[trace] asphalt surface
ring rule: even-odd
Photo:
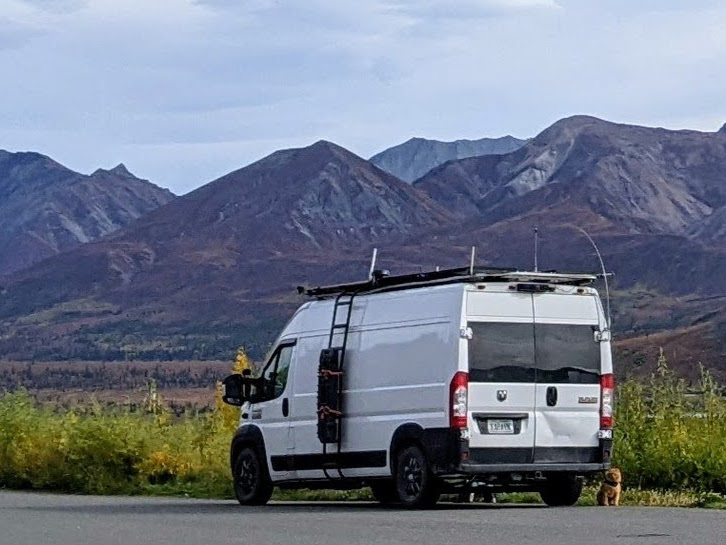
[[[210,501],[158,498],[74,496],[0,492],[0,545],[119,545],[140,544],[199,545],[224,544],[267,545],[300,544],[323,545],[370,544],[463,545],[470,544],[521,545],[530,543],[568,545],[601,544],[726,544],[726,513],[713,510],[650,508],[548,508],[539,506],[443,505],[432,511],[411,512],[358,503],[272,503],[266,507],[243,508],[230,501]]]

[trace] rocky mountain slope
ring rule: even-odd
[[[559,208],[563,205],[591,210],[605,226],[622,232],[635,233],[684,235],[706,229],[710,221],[718,221],[718,215],[712,214],[726,205],[726,186],[723,169],[726,164],[726,139],[722,133],[704,133],[693,131],[674,131],[616,124],[585,116],[578,116],[557,122],[516,152],[502,156],[477,157],[442,165],[416,182],[417,187],[461,217],[475,215],[490,223],[503,218]]]
[[[35,153],[11,153],[0,150],[0,277],[23,269],[46,258],[113,232],[152,210],[172,200],[174,196],[171,192],[134,176],[122,165],[110,170],[100,169],[88,176],[77,173],[42,155]]]
[[[419,178],[434,168],[448,161],[490,154],[505,154],[520,148],[526,141],[508,135],[500,138],[484,138],[476,140],[459,140],[451,142],[445,142],[420,138],[413,138],[404,143],[385,150],[373,156],[370,160],[373,164],[405,181],[410,183]]]

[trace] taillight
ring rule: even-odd
[[[469,378],[467,372],[457,372],[452,379],[450,389],[450,427],[456,429],[463,429],[467,427],[468,393],[468,384]]]
[[[601,388],[601,403],[600,426],[601,429],[612,429],[614,424],[613,414],[614,396],[614,374],[606,374],[601,376],[600,384]]]

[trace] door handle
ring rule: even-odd
[[[558,396],[558,392],[557,388],[553,386],[548,386],[546,393],[546,400],[547,406],[551,407],[557,405]]]
[[[284,417],[287,417],[289,413],[289,403],[288,398],[284,398],[282,401],[282,413]]]

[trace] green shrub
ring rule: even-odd
[[[237,413],[218,402],[211,413],[173,418],[157,398],[142,411],[103,407],[97,404],[60,412],[38,405],[28,393],[20,391],[0,396],[0,487],[40,489],[87,493],[138,493],[183,494],[205,497],[232,497],[229,463],[229,443],[236,424]],[[691,389],[668,369],[665,359],[661,356],[657,373],[645,381],[629,381],[619,386],[617,395],[614,464],[623,470],[627,495],[647,504],[652,490],[670,493],[653,495],[653,503],[669,497],[677,504],[713,502],[726,493],[726,402],[719,387],[707,372],[703,371],[700,383]],[[365,499],[370,497],[368,490],[360,492],[333,493],[281,492],[276,497],[283,499]]]
[[[675,376],[661,355],[657,372],[646,382],[629,381],[619,388],[616,410],[615,456],[613,464],[621,468],[629,485],[633,487],[655,489],[688,489],[704,492],[710,491],[726,494],[726,401],[720,394],[720,389],[707,371],[703,370],[699,384],[689,392],[684,381]]]

